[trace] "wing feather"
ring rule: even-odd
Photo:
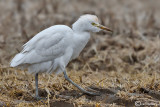
[[[20,62],[18,63],[19,65],[24,64],[30,64],[43,62],[47,61],[52,60],[63,55],[65,52],[65,50],[69,44],[68,43],[70,42],[68,42],[72,37],[71,38],[73,31],[69,27],[62,25],[56,25],[44,30],[36,35],[29,41],[25,44],[23,46],[23,50],[21,51],[21,55],[22,53],[24,57],[22,59],[18,60]]]

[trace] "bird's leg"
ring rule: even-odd
[[[35,81],[36,91],[36,95],[35,96],[36,100],[37,100],[46,99],[44,98],[39,97],[38,86],[38,73],[36,73],[35,76]]]
[[[95,95],[96,96],[101,94],[99,93],[95,93],[84,90],[84,89],[72,81],[68,76],[65,70],[64,69],[64,73],[63,71],[65,79],[75,86],[76,87],[81,91],[86,94],[89,95]]]
[[[36,97],[38,98],[39,97],[38,88],[38,73],[36,73],[35,76],[35,80],[36,92]]]

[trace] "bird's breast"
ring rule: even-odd
[[[84,48],[88,42],[90,38],[90,34],[84,34],[82,35],[76,35],[74,39],[73,40],[74,43],[73,48],[73,52],[72,59],[74,59],[78,57],[80,53]]]

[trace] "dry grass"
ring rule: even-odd
[[[22,0],[17,0],[13,2],[12,0],[2,0],[0,3],[0,59],[0,106],[43,106],[75,106],[93,106],[97,107],[104,106],[134,106],[136,100],[145,103],[160,104],[160,61],[160,21],[159,19],[160,15],[159,11],[160,7],[160,2],[156,0],[154,2],[147,0],[107,0],[82,0],[78,2],[73,0],[62,0],[61,2],[57,0],[37,0],[33,1],[29,0],[26,1]],[[102,96],[91,96],[83,95],[73,86],[66,81],[62,75],[53,75],[44,74],[40,75],[39,87],[40,89],[40,95],[49,98],[45,101],[36,101],[33,99],[35,88],[34,76],[24,71],[8,67],[11,59],[17,52],[21,50],[21,46],[39,31],[55,24],[65,24],[70,26],[80,15],[85,13],[92,13],[97,15],[101,19],[103,24],[113,29],[114,31],[113,35],[105,32],[101,32],[97,34],[92,34],[93,36],[85,49],[84,49],[79,58],[71,62],[68,66],[67,70],[71,79],[87,89],[92,88],[102,93]]]

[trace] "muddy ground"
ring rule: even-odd
[[[160,106],[160,30],[160,11],[160,0],[78,0],[26,0],[1,0],[0,3],[0,106],[15,106],[19,107],[30,106],[36,106],[41,107],[45,106],[58,107],[95,107],[118,106]],[[15,68],[10,68],[9,64],[14,55],[21,51],[21,46],[36,34],[46,28],[56,24],[64,24],[70,26],[74,23],[79,16],[86,13],[95,14],[98,16],[102,24],[114,30],[113,34],[106,32],[92,33],[92,37],[86,47],[77,59],[72,61],[67,68],[67,73],[72,80],[86,89],[89,90],[94,89],[102,94],[99,96],[90,96],[82,94],[79,90],[65,80],[63,74],[57,75],[41,74],[39,84],[40,92],[40,96],[48,98],[45,100],[37,101],[34,99],[35,87],[34,75],[29,74],[26,70],[22,70]]]

